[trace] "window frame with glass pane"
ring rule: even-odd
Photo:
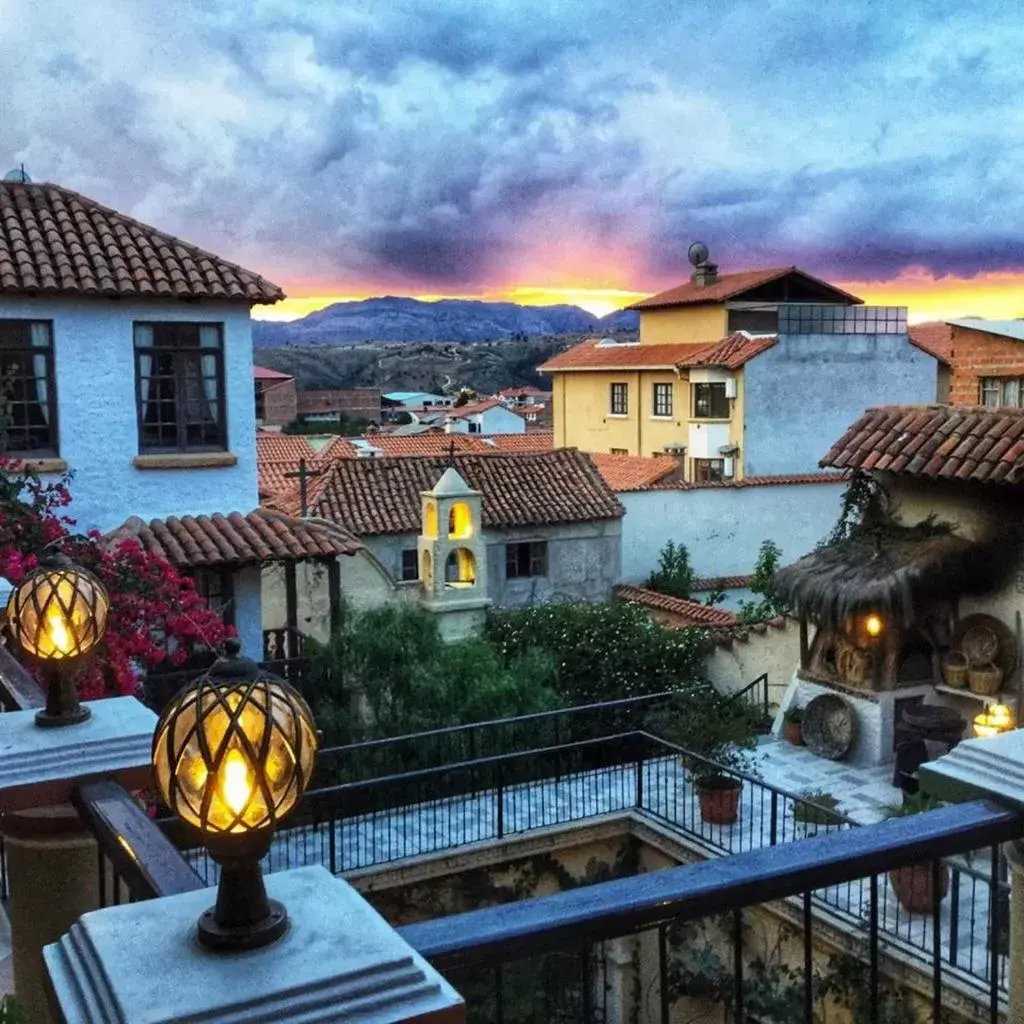
[[[692,384],[692,418],[706,420],[730,420],[730,400],[726,393],[726,386],[724,382],[699,382]],[[702,398],[702,389],[707,389],[706,398]],[[716,394],[720,400],[720,406],[716,400]],[[719,408],[716,416],[716,404]],[[706,411],[701,411],[702,405]],[[712,389],[721,389],[716,391]]]
[[[227,451],[227,434],[224,359],[224,324],[219,322],[163,321],[136,321],[133,326],[133,339],[139,453],[144,454]],[[188,405],[206,414],[206,418],[189,419]],[[181,341],[190,332],[194,332],[194,341]]]
[[[658,418],[671,419],[673,415],[674,399],[672,382],[655,382],[653,386],[652,403],[652,416]]]
[[[420,577],[419,554],[417,548],[407,548],[402,550],[401,555],[401,581],[406,582],[417,581]]]
[[[59,425],[55,375],[52,321],[16,318],[0,318],[0,377],[4,382],[4,391],[0,391],[0,447],[6,454],[34,458],[59,456]]]
[[[202,597],[208,608],[216,613],[227,626],[235,626],[235,606],[234,573],[231,569],[201,568],[193,571],[192,575],[196,592]]]
[[[725,480],[725,459],[713,459],[693,458],[693,483],[708,483],[721,482]]]
[[[984,377],[979,379],[979,404],[989,408],[1024,408],[1024,378],[1016,376],[1014,377]]]
[[[548,545],[546,540],[512,542],[506,543],[506,579],[542,578],[548,576]]]
[[[609,385],[609,415],[616,416],[628,416],[628,382],[611,382]]]

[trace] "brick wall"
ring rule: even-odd
[[[951,404],[966,405],[977,405],[980,401],[980,380],[984,377],[1024,377],[1024,342],[987,333],[983,331],[953,326],[953,366],[951,371],[949,400]]]
[[[257,387],[261,388],[263,395],[263,413],[262,424],[269,426],[282,426],[292,422],[296,419],[297,411],[297,394],[294,380],[280,381],[259,381]]]
[[[300,391],[298,395],[298,407],[301,414],[308,415],[328,414],[335,415],[341,413],[351,419],[364,418],[379,423],[381,419],[381,391],[377,388],[357,388],[353,389],[313,389]]]

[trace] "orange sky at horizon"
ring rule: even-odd
[[[937,277],[920,268],[906,268],[896,279],[880,282],[834,281],[838,286],[859,296],[872,305],[907,305],[911,322],[978,316],[990,319],[1011,319],[1024,316],[1024,272],[989,272],[966,278],[950,276]],[[600,317],[628,305],[660,290],[636,291],[624,288],[519,286],[484,288],[477,292],[444,294],[408,292],[407,296],[429,302],[446,298],[488,301],[509,301],[529,305],[574,304]],[[312,295],[297,284],[285,290],[289,297],[275,306],[254,307],[253,316],[258,319],[284,321],[296,319],[336,302],[355,301],[386,293],[373,290],[331,293],[322,288]]]

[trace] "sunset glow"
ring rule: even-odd
[[[838,286],[859,296],[868,304],[908,306],[910,322],[977,316],[993,319],[1008,319],[1024,316],[1024,272],[985,273],[968,279],[951,276],[937,277],[920,268],[909,268],[890,281],[834,281]],[[472,294],[452,294],[410,293],[409,297],[429,302],[447,298],[487,301],[505,301],[538,306],[565,304],[576,305],[600,317],[629,305],[659,290],[655,286],[646,291],[610,288],[514,286],[506,289],[488,289]],[[302,317],[333,303],[355,301],[388,293],[382,290],[368,290],[360,294],[347,293],[302,295],[298,286],[286,300],[271,307],[256,307],[252,314],[259,319],[286,321]],[[668,282],[665,287],[682,282]]]

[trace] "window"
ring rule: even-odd
[[[729,419],[729,401],[726,394],[724,381],[716,383],[699,383],[693,385],[693,417],[699,419]]]
[[[208,607],[219,615],[225,624],[231,626],[235,626],[234,603],[234,578],[232,573],[228,571],[209,570],[199,569],[194,572],[193,577],[196,591],[204,600]]]
[[[628,415],[628,384],[624,383],[612,383],[610,386],[610,415]]]
[[[610,454],[615,455],[628,455],[629,453],[628,449],[620,448],[610,448]]]
[[[263,390],[261,385],[258,381],[255,385],[255,410],[257,425],[262,424],[265,417],[265,402]]]
[[[226,446],[222,328],[220,324],[175,323],[136,323],[134,330],[135,360],[140,452],[159,452],[224,450]]]
[[[542,577],[547,575],[547,541],[542,541],[530,542],[506,544],[506,578],[510,579],[534,577]]]
[[[468,423],[468,433],[481,433],[482,425],[480,421],[470,420]]]
[[[402,550],[401,577],[402,581],[412,581],[419,579],[418,554],[417,549],[411,548]]]
[[[54,455],[58,454],[56,402],[51,324],[47,321],[0,320],[0,448],[15,454]]]
[[[694,482],[716,482],[724,479],[724,459],[693,459]]]
[[[1024,378],[997,378],[981,378],[980,385],[980,404],[991,407],[1013,407],[1018,408],[1024,406]]]
[[[670,383],[655,383],[653,386],[653,416],[670,417],[673,415],[673,385]]]

